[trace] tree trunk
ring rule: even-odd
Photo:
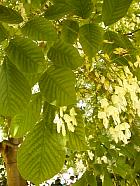
[[[17,154],[18,146],[21,142],[21,139],[10,138],[5,145],[5,147],[3,153],[2,152],[4,160],[7,173],[7,185],[10,186],[27,186],[27,184],[26,180],[23,179],[20,174],[17,168]]]

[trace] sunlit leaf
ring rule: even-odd
[[[86,24],[80,27],[80,34],[79,32],[80,37],[79,40],[85,53],[90,57],[96,56],[95,55],[98,50],[99,50],[101,43],[102,45],[103,37],[103,33],[102,28],[95,24],[91,23],[92,24]]]
[[[18,70],[15,65],[11,63],[8,59],[5,59],[3,63],[0,67],[0,108],[0,113],[5,116],[12,116],[22,111],[26,108],[30,98],[31,94],[31,90],[29,85],[27,81],[21,72],[19,71]]]
[[[36,17],[32,19],[25,24],[22,28],[22,32],[25,36],[26,35],[32,39],[35,40],[51,41],[55,41],[57,39],[57,35],[56,31],[53,26],[52,23],[45,19],[46,18],[40,17]]]
[[[7,53],[8,57],[12,62],[13,63],[23,72],[29,73],[33,73],[40,72],[42,69],[43,64],[44,60],[44,56],[42,51],[34,42],[29,39],[20,37],[18,37],[11,40],[7,49]]]
[[[42,76],[40,79],[39,84],[41,92],[48,102],[54,104],[54,105],[63,106],[68,105],[75,104],[76,100],[75,85],[75,77],[73,73],[70,69],[66,68],[60,68],[50,67]]]
[[[17,160],[18,160],[18,167],[21,174],[26,180],[29,180],[35,184],[38,184],[46,180],[51,178],[56,174],[61,171],[62,168],[64,163],[65,157],[65,152],[63,144],[60,141],[58,134],[49,130],[48,126],[47,128],[47,123],[46,123],[42,122],[38,123],[31,133],[29,133],[20,148],[19,148]]]
[[[103,3],[103,10],[102,14],[103,16],[103,20],[105,24],[105,25],[109,25],[114,23],[121,19],[123,17],[124,17],[127,12],[129,7],[131,4],[132,0],[116,0],[118,1],[114,0],[104,0]]]
[[[37,94],[32,95],[32,99],[30,101],[28,106],[26,110],[20,114],[16,115],[15,116],[12,120],[11,123],[10,129],[10,133],[12,137],[16,137],[17,138],[22,137],[35,126],[36,121],[38,121],[40,117],[39,118],[40,114],[42,105],[42,101],[41,96],[39,93]]]
[[[70,44],[66,43],[61,40],[58,40],[50,49],[48,53],[48,57],[56,66],[65,67],[69,67],[73,69],[77,68],[77,67],[81,66],[83,61],[82,58],[79,53],[77,49]]]

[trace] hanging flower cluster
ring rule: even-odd
[[[128,108],[128,104],[127,97],[129,96],[130,101],[129,106],[131,103],[131,111],[132,109],[135,115],[136,113],[139,117],[140,115],[140,100],[138,95],[140,92],[140,87],[136,77],[134,78],[128,67],[124,67],[123,71],[125,72],[123,73],[122,74],[121,79],[118,79],[118,84],[113,87],[113,91],[114,90],[111,96],[110,95],[110,100],[104,98],[100,100],[101,108],[102,109],[98,111],[98,118],[103,120],[103,124],[106,129],[110,128],[109,129],[109,132],[112,137],[115,141],[117,144],[119,140],[124,142],[124,144],[127,144],[131,136],[130,127],[130,123],[122,121],[120,116],[122,112],[126,112]],[[115,125],[115,127],[109,126],[110,120],[110,118],[112,118]]]
[[[76,125],[77,127],[77,123],[75,115],[76,117],[77,113],[75,111],[74,107],[71,108],[68,115],[66,112],[67,108],[68,107],[60,107],[60,111],[59,113],[57,112],[56,114],[53,122],[57,124],[57,132],[60,133],[62,129],[62,135],[65,136],[66,136],[66,132],[65,123],[67,124],[67,127],[69,131],[74,132],[75,128]]]

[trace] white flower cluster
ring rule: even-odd
[[[111,127],[110,126],[109,131],[112,137],[117,144],[119,140],[124,142],[124,144],[127,144],[129,139],[130,139],[131,135],[130,129],[129,131],[130,125],[128,123],[124,122],[124,123],[119,124],[116,126],[114,127],[116,128]]]
[[[67,124],[67,127],[69,131],[74,132],[75,128],[76,125],[77,127],[77,123],[75,115],[76,117],[77,113],[74,111],[76,110],[72,107],[70,110],[69,114],[66,114],[65,112],[67,109],[67,107],[60,107],[60,113],[56,113],[55,117],[53,122],[57,124],[57,132],[60,133],[62,129],[62,135],[65,136],[66,136],[66,132],[65,123]]]
[[[124,73],[121,74],[121,79],[122,80],[118,79],[118,85],[114,86],[114,92],[112,96],[111,95],[111,100],[109,101],[105,98],[101,99],[100,101],[101,105],[101,109],[98,113],[98,118],[103,120],[103,124],[106,129],[109,128],[109,120],[111,116],[113,120],[115,125],[115,128],[111,127],[109,130],[110,133],[117,144],[119,140],[123,141],[125,144],[129,141],[126,140],[130,139],[131,135],[130,129],[129,131],[130,126],[129,124],[123,121],[123,123],[121,122],[120,115],[121,113],[126,111],[127,110],[127,106],[128,104],[126,99],[126,95],[130,95],[131,105],[135,113],[133,114],[137,113],[139,117],[140,115],[140,100],[138,96],[138,93],[140,93],[140,88],[139,83],[137,80],[137,78],[134,78],[130,71],[128,67],[124,67]]]

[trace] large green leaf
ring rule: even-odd
[[[75,104],[76,100],[75,85],[75,78],[74,74],[70,69],[66,68],[60,68],[50,67],[42,76],[39,82],[40,90],[48,102],[59,106],[63,106],[68,105]]]
[[[114,23],[121,19],[123,17],[124,17],[127,12],[129,7],[131,4],[132,0],[104,0],[103,4],[103,8],[102,12],[103,20],[105,24],[105,25],[109,25]]]
[[[32,41],[30,39],[17,37],[17,38],[11,40],[7,49],[7,53],[8,57],[12,62],[13,63],[23,72],[29,73],[33,73],[40,72],[42,69],[43,64],[44,60],[44,56],[42,50]]]
[[[4,41],[8,36],[7,30],[6,30],[2,24],[0,22],[0,42]]]
[[[57,35],[56,31],[53,26],[52,23],[45,19],[46,18],[40,17],[36,17],[32,19],[25,24],[22,28],[22,33],[25,35],[29,36],[31,39],[36,40],[51,41],[55,41],[57,39]]]
[[[75,151],[83,151],[87,149],[86,143],[85,140],[85,130],[83,120],[81,114],[77,112],[76,120],[77,122],[77,126],[75,126],[75,131],[73,132],[68,131],[68,136],[67,147]]]
[[[12,137],[23,137],[26,133],[32,129],[35,124],[39,119],[40,114],[42,105],[42,101],[41,96],[39,93],[37,94],[32,95],[32,99],[31,99],[29,104],[26,110],[23,112],[17,115],[12,119],[10,129],[10,133]]]
[[[84,19],[88,18],[91,14],[93,10],[93,5],[92,0],[69,0],[69,3],[73,12],[73,14],[83,18]]]
[[[49,179],[59,172],[60,172],[63,166],[65,158],[65,152],[64,147],[61,141],[60,136],[53,131],[50,132],[49,127],[48,129],[47,124],[42,121],[42,122],[38,123],[32,132],[28,134],[20,148],[18,152],[17,160],[18,162],[18,167],[21,174],[26,180],[30,180],[32,182],[36,184],[38,184],[48,179]]]
[[[12,24],[17,24],[22,22],[23,20],[23,19],[20,14],[16,11],[10,8],[6,7],[2,5],[0,5],[0,21]]]
[[[77,67],[81,66],[83,61],[82,58],[79,53],[77,49],[70,44],[66,43],[61,40],[58,40],[50,49],[48,52],[48,58],[57,66],[65,67],[69,67],[73,69],[77,68]]]
[[[62,28],[61,37],[64,41],[69,43],[73,43],[77,40],[79,29],[79,25],[77,21],[69,20],[65,20],[63,23]]]
[[[89,24],[86,24],[80,27],[80,36],[79,40],[85,53],[90,57],[93,57],[99,49],[99,48],[102,43],[103,39],[103,33],[102,28],[95,24],[91,24],[93,23]]]
[[[70,7],[67,1],[69,0],[62,0],[60,1],[56,1],[54,4],[54,5],[49,6],[46,12],[45,11],[45,16],[46,18],[51,20],[55,19],[56,20],[61,18],[68,14],[70,11]]]
[[[12,116],[20,112],[25,109],[29,101],[31,94],[31,90],[27,81],[21,72],[19,72],[15,65],[9,62],[8,59],[5,59],[3,63],[0,67],[0,113],[5,116]]]
[[[50,6],[49,7],[47,10],[45,14],[45,17],[49,19],[61,19],[59,18],[63,17],[68,14],[75,15],[76,15],[83,18],[84,19],[88,18],[91,14],[93,9],[93,5],[92,0],[81,0],[83,1],[79,0],[57,0],[59,1],[54,1],[54,4]]]

